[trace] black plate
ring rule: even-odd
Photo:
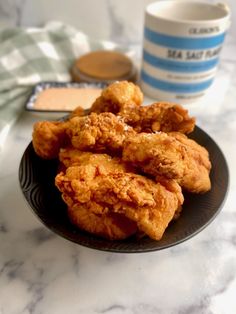
[[[185,200],[182,213],[178,220],[170,223],[163,237],[159,242],[146,237],[138,240],[134,237],[121,241],[109,241],[89,234],[78,229],[70,223],[67,214],[66,207],[61,198],[61,196],[54,184],[54,180],[58,165],[56,160],[48,161],[42,159],[37,156],[33,149],[32,143],[30,143],[23,155],[19,168],[19,179],[21,188],[24,195],[29,204],[42,223],[51,230],[63,237],[69,240],[84,246],[100,250],[116,252],[123,252],[127,253],[136,252],[145,252],[163,249],[180,243],[194,236],[204,228],[214,219],[221,209],[227,193],[229,178],[229,174],[226,161],[220,149],[214,141],[202,130],[197,126],[191,137],[206,148],[209,152],[212,165],[211,176],[212,188],[208,193],[202,195],[192,194],[185,194]]]

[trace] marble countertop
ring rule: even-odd
[[[168,314],[236,314],[236,162],[236,71],[235,42],[229,37],[222,53],[221,63],[214,83],[207,97],[200,103],[188,108],[191,114],[196,116],[198,125],[204,129],[218,144],[224,153],[229,166],[231,180],[228,197],[221,212],[209,226],[193,238],[172,248],[145,254],[121,254],[98,251],[74,244],[54,234],[45,228],[32,213],[24,199],[18,183],[18,167],[22,154],[31,138],[32,124],[43,117],[24,112],[9,133],[0,157],[0,304],[0,314],[40,314],[44,313],[57,314],[74,313],[87,314],[149,314],[153,313]]]

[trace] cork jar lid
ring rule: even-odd
[[[81,82],[81,81],[92,82],[99,81],[108,82],[118,80],[134,80],[135,72],[133,63],[130,58],[123,54],[119,52],[113,51],[103,51],[94,51],[86,54],[77,59],[74,64],[71,72],[73,80]]]

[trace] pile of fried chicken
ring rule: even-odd
[[[59,171],[55,178],[55,185],[62,194],[62,198],[67,205],[69,215],[71,222],[81,229],[110,240],[118,240],[125,239],[133,235],[142,236],[146,235],[155,240],[160,240],[170,222],[179,217],[184,198],[181,190],[196,193],[204,193],[211,189],[209,174],[211,167],[208,151],[186,135],[193,131],[195,124],[195,119],[189,116],[187,110],[177,104],[159,102],[146,106],[142,105],[143,95],[138,86],[126,81],[113,83],[103,90],[101,96],[95,100],[88,114],[78,106],[65,121],[43,121],[35,123],[33,133],[33,146],[37,155],[45,159],[52,159],[57,158],[60,162]]]

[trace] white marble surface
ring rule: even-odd
[[[215,81],[208,96],[200,103],[189,108],[190,112],[196,116],[199,125],[212,136],[222,149],[228,162],[231,180],[228,197],[221,212],[211,224],[195,237],[177,246],[161,251],[142,254],[120,254],[96,251],[71,243],[47,230],[32,213],[21,194],[18,181],[18,168],[21,156],[31,137],[33,123],[42,117],[25,112],[11,130],[0,157],[0,314],[98,314],[102,313],[111,314],[236,314],[236,308],[236,150],[236,55],[236,44],[233,36],[228,36],[225,48],[222,53],[221,64]],[[26,1],[21,2],[33,6],[37,1]],[[12,5],[21,1],[7,1]]]
[[[98,0],[100,1],[92,0],[63,0],[0,0],[0,24],[23,26],[41,26],[51,20],[59,20],[65,23],[71,24],[84,32],[89,36],[96,39],[106,39],[115,41],[121,43],[138,43],[142,40],[143,32],[144,7],[148,4],[156,0]],[[231,32],[236,37],[236,5],[234,0],[200,0],[214,3],[221,2],[228,4],[231,9],[232,15],[232,25]]]

